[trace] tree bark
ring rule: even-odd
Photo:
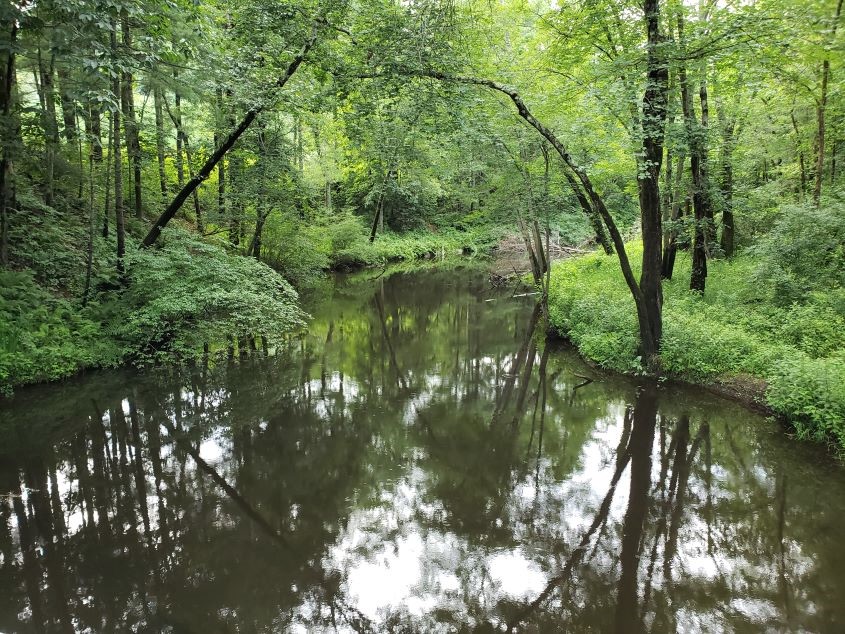
[[[258,126],[258,139],[260,170],[260,179],[259,192],[255,207],[256,211],[256,222],[252,240],[247,250],[247,255],[252,254],[256,260],[260,260],[260,256],[262,244],[262,235],[265,222],[271,210],[266,201],[266,178],[267,148],[265,131],[264,129],[265,125],[262,120]]]
[[[139,128],[135,115],[133,80],[132,74],[128,70],[123,73],[122,89],[123,91],[121,100],[124,108],[124,124],[128,159],[131,163],[130,179],[133,189],[134,216],[139,219],[143,217],[142,198],[141,153]],[[121,16],[122,42],[125,54],[128,58],[132,51],[132,39],[127,10],[122,10]]]
[[[94,154],[93,150],[94,146],[92,141],[89,145],[88,170],[89,198],[89,217],[88,238],[86,252],[86,263],[85,278],[82,302],[82,306],[85,307],[88,301],[93,263],[93,251],[96,226],[95,195]]]
[[[19,145],[19,129],[14,106],[16,87],[16,75],[15,52],[17,36],[17,21],[12,19],[8,37],[9,46],[5,53],[5,59],[0,67],[0,138],[0,206],[0,265],[9,266],[9,215],[16,205],[15,197],[14,165],[15,153]]]
[[[807,187],[807,179],[805,162],[803,150],[802,149],[801,138],[796,118],[795,119],[794,103],[790,113],[792,125],[795,133],[799,168],[799,189],[798,196],[799,202],[803,201]]]
[[[148,247],[155,243],[163,229],[176,214],[185,201],[202,182],[207,179],[214,168],[253,122],[258,114],[264,110],[265,105],[257,105],[249,110],[236,128],[229,133],[222,143],[206,161],[198,172],[180,191],[150,229],[141,244],[142,249]],[[299,52],[290,63],[284,74],[276,82],[276,88],[282,88],[295,73],[316,41],[318,32],[315,26],[312,30],[311,34]]]
[[[709,256],[716,239],[714,213],[710,190],[709,148],[707,139],[709,124],[709,103],[706,76],[706,63],[702,68],[699,90],[699,97],[701,108],[701,137],[700,141],[701,147],[701,177],[703,213],[705,220],[704,234],[705,238],[705,251]]]
[[[563,173],[581,208],[589,220],[595,234],[596,240],[602,247],[606,254],[610,255],[614,252],[612,243],[608,237],[600,216],[593,208],[576,180],[569,172],[564,170]]]
[[[177,153],[179,156],[177,162],[180,186],[184,183],[183,165],[186,165],[189,178],[193,178],[192,156],[189,139],[182,125],[180,96],[177,91],[175,95],[175,112],[171,110],[168,101],[164,98],[164,103],[167,110],[168,114],[176,129],[177,137]],[[197,229],[200,233],[204,233],[204,226],[201,207],[198,196],[198,192],[194,189],[192,196],[194,207]],[[185,163],[181,161],[182,149],[184,147]]]
[[[181,129],[181,96],[177,89],[174,92],[174,107],[175,113],[168,111],[176,131],[176,152],[175,161],[177,173],[177,187],[181,190],[184,186],[184,170],[183,143],[183,137]],[[174,79],[178,76],[174,73]]]
[[[125,248],[125,230],[123,204],[123,184],[120,133],[120,111],[116,109],[112,112],[113,138],[113,146],[114,155],[113,159],[114,173],[114,203],[117,256],[117,269],[119,273],[123,274],[125,270],[124,264]]]
[[[681,215],[681,194],[680,196],[685,159],[685,154],[680,154],[677,161],[677,169],[674,170],[674,185],[672,189],[670,218],[673,225],[668,232],[669,236],[668,244],[665,246],[662,267],[662,279],[672,279],[678,246],[678,230],[674,225],[679,219]]]
[[[90,138],[93,144],[93,153],[94,161],[98,163],[102,161],[103,157],[101,122],[101,109],[92,101],[88,103],[86,116],[84,120],[86,124],[86,131]]]
[[[70,90],[71,80],[71,75],[69,70],[60,64],[57,69],[59,81],[59,92],[64,126],[63,131],[65,139],[68,143],[73,142],[76,138],[77,134],[76,117],[76,106]]]
[[[168,193],[166,173],[165,154],[164,125],[162,102],[163,98],[161,88],[156,87],[153,94],[156,132],[156,144],[158,171],[162,200],[166,201]]]
[[[702,175],[702,133],[696,121],[685,64],[681,63],[679,70],[679,80],[682,98],[682,106],[689,147],[693,195],[693,206],[695,217],[692,269],[690,283],[690,289],[700,293],[704,293],[707,273],[707,261],[705,227],[707,216],[705,197],[705,187]],[[683,16],[679,14],[677,19],[680,48],[683,56],[685,49],[685,44],[683,32],[684,26]]]
[[[38,66],[37,87],[42,108],[42,123],[44,130],[45,145],[44,164],[44,192],[45,204],[49,206],[53,205],[55,186],[54,182],[55,160],[59,143],[59,134],[56,116],[55,97],[53,76],[54,72],[54,57],[52,53],[48,62],[44,61],[40,45],[37,50],[37,62]]]
[[[226,190],[226,180],[225,159],[221,159],[217,166],[218,188],[218,195],[217,199],[218,205],[218,214],[221,221],[226,215],[226,200],[225,196]],[[220,142],[220,132],[223,127],[224,116],[223,107],[223,93],[221,89],[217,89],[216,93],[217,109],[214,138],[214,146],[217,147]]]
[[[647,368],[656,369],[662,333],[662,222],[659,178],[663,155],[663,146],[667,113],[668,81],[668,69],[660,49],[662,39],[659,30],[659,0],[645,0],[644,8],[648,47],[647,60],[647,81],[642,102],[642,156],[646,163],[638,169],[638,183],[643,243],[642,270],[639,285],[643,297],[642,301],[645,312],[645,324],[640,323],[641,349]],[[646,326],[649,332],[643,332]]]
[[[229,207],[229,230],[228,235],[230,244],[237,247],[240,243],[241,226],[243,217],[243,205],[240,196],[235,194],[241,181],[243,170],[243,162],[242,158],[237,151],[233,151],[230,158],[228,171]]]
[[[720,188],[723,202],[722,221],[722,232],[720,240],[721,249],[727,258],[734,256],[735,246],[735,234],[733,208],[733,153],[737,132],[737,122],[733,115],[723,112],[724,108],[719,107],[719,99],[716,99],[717,112],[722,134],[722,140],[720,156],[721,162],[721,177]]]
[[[117,271],[122,276],[125,272],[124,260],[125,252],[125,233],[123,203],[123,184],[121,150],[121,114],[119,108],[114,108],[111,113],[112,120],[114,179],[114,197],[115,227],[117,246]],[[119,76],[115,76],[112,84],[115,97],[121,94],[121,84]],[[111,41],[112,53],[116,55],[117,45],[114,29],[111,34]]]
[[[113,125],[110,124],[108,129],[107,154],[104,175],[104,211],[102,229],[102,237],[107,240],[109,236],[109,224],[111,185],[111,162],[114,156],[113,141],[113,134],[114,130]]]
[[[821,95],[817,105],[817,156],[813,197],[813,203],[817,208],[820,204],[820,200],[824,170],[825,140],[825,121],[830,69],[830,58],[825,58],[822,65]],[[831,41],[835,41],[836,32],[843,5],[843,0],[838,0],[831,35]]]

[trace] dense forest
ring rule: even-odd
[[[608,369],[707,383],[755,399],[787,418],[800,435],[845,446],[845,86],[843,0],[538,0],[377,0],[369,1],[13,0],[2,3],[0,43],[0,386],[7,394],[17,385],[64,378],[87,368],[190,361],[204,355],[248,355],[251,350],[279,348],[309,324],[299,293],[318,292],[324,272],[421,259],[444,259],[491,253],[508,241],[526,245],[550,330],[570,339],[585,357]],[[553,254],[577,254],[549,267]]]

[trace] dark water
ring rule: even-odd
[[[313,328],[278,355],[196,369],[179,376],[107,372],[59,386],[23,391],[0,411],[0,632],[127,632],[427,631],[712,632],[845,632],[845,472],[821,451],[786,439],[781,428],[735,405],[688,390],[646,389],[624,379],[599,377],[569,352],[545,345],[533,329],[532,301],[490,289],[483,272],[442,271],[338,281],[313,308]]]

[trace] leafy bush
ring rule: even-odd
[[[87,242],[87,230],[80,224],[68,223],[60,212],[44,204],[24,188],[19,201],[20,208],[15,215],[15,221],[10,224],[10,233],[11,257],[17,267],[30,269],[38,283],[49,288],[76,291],[81,290],[80,263],[85,261],[84,249]],[[71,213],[82,215],[80,210],[71,210]]]
[[[564,334],[589,358],[607,368],[625,372],[638,372],[643,368],[637,355],[638,331],[633,301],[617,269],[615,260],[598,253],[566,261],[555,266],[551,280],[549,314],[551,324],[559,333]]]
[[[776,411],[789,419],[800,437],[823,441],[835,438],[840,450],[845,449],[845,358],[841,354],[835,357],[814,359],[799,355],[779,361],[772,372],[766,396],[769,403]]]
[[[679,253],[673,280],[664,283],[664,323],[660,365],[666,375],[698,383],[749,373],[770,383],[766,398],[774,410],[790,419],[803,437],[833,438],[845,449],[845,356],[838,352],[845,349],[845,293],[842,288],[841,246],[836,240],[842,221],[829,221],[825,228],[809,231],[825,253],[806,256],[814,265],[802,263],[794,245],[775,246],[786,240],[800,241],[794,227],[794,214],[788,211],[771,236],[762,241],[760,250],[748,251],[730,261],[711,261],[706,294],[702,296],[688,292],[690,265],[688,253]],[[642,371],[637,351],[638,333],[634,303],[620,273],[617,257],[595,253],[554,264],[551,278],[549,316],[551,327],[571,340],[585,356],[610,369],[636,373]],[[772,271],[785,272],[795,283],[788,303]],[[629,256],[636,270],[642,253],[640,243],[628,244]],[[811,216],[816,223],[828,218],[830,211]]]
[[[758,264],[753,275],[754,286],[760,290],[762,299],[781,306],[806,301],[812,291],[845,287],[845,204],[840,202],[824,208],[794,205],[784,206],[770,232],[748,251]]]
[[[310,284],[329,266],[328,247],[324,227],[304,224],[296,220],[289,220],[270,227],[265,231],[266,245],[263,256],[267,263],[279,271],[291,283],[301,288]]]
[[[347,268],[431,257],[437,257],[441,255],[451,256],[467,250],[474,253],[492,246],[499,235],[492,230],[478,229],[464,232],[452,231],[444,231],[440,233],[428,232],[420,232],[402,234],[386,233],[378,236],[372,243],[365,237],[347,242],[344,249],[332,254],[332,265],[336,268]]]
[[[201,352],[204,344],[222,343],[229,337],[260,336],[271,343],[304,325],[305,314],[299,309],[297,293],[284,278],[267,266],[251,258],[230,255],[223,249],[200,241],[183,231],[169,228],[159,249],[132,252],[129,260],[131,279],[121,301],[124,312],[111,319],[109,333],[124,344],[125,356],[144,361],[166,357],[189,358]]]
[[[101,336],[99,325],[76,310],[68,301],[55,297],[37,284],[31,271],[17,272],[0,270],[0,392],[9,392],[13,384],[52,380],[66,376],[84,368],[116,361],[117,353]]]

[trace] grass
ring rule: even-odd
[[[760,256],[747,253],[730,260],[711,261],[705,296],[701,297],[688,291],[690,264],[688,256],[680,253],[672,281],[664,283],[664,333],[661,350],[661,369],[666,376],[700,384],[734,380],[748,374],[765,382],[765,404],[792,423],[799,437],[832,443],[841,452],[845,451],[845,306],[841,289],[814,290],[801,300],[785,304],[774,300],[761,276]],[[638,340],[634,303],[620,273],[617,258],[595,253],[556,264],[552,271],[549,302],[549,316],[551,328],[570,339],[583,355],[606,368],[633,374],[644,372],[637,350]],[[633,243],[628,246],[632,263],[640,260],[642,244]]]

